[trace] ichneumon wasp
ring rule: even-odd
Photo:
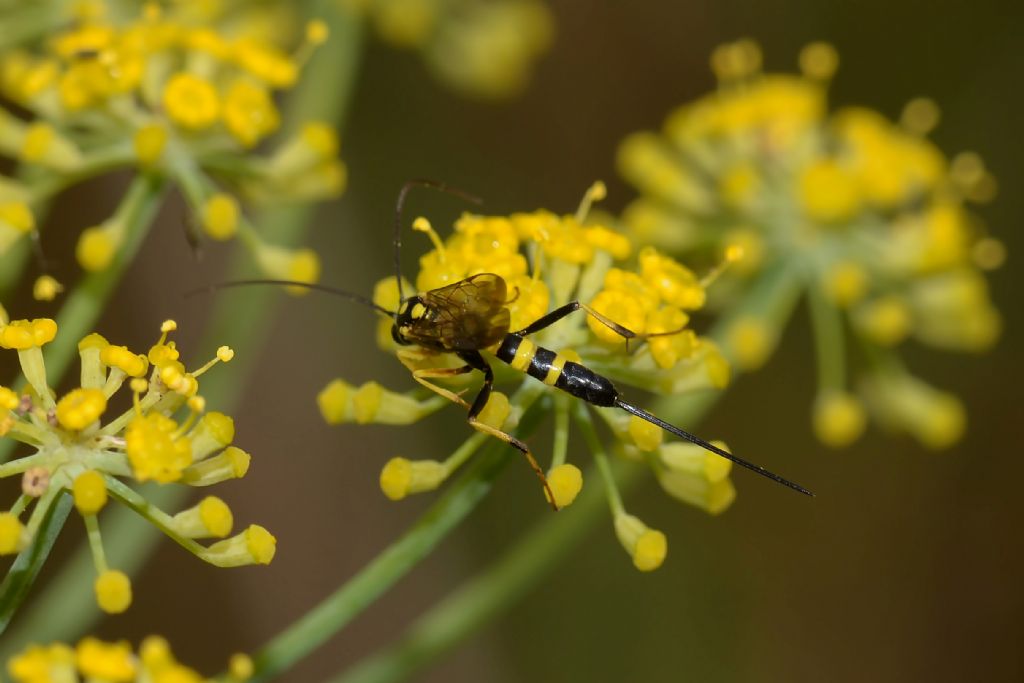
[[[561,354],[534,344],[528,337],[581,310],[626,340],[642,341],[650,337],[675,334],[679,331],[643,335],[634,332],[608,318],[581,301],[573,300],[547,313],[522,329],[511,330],[509,305],[519,293],[510,296],[505,280],[495,273],[478,273],[446,286],[406,297],[403,291],[400,259],[402,212],[408,192],[415,187],[426,187],[449,193],[475,203],[479,200],[443,183],[429,180],[412,180],[402,186],[396,205],[393,242],[395,271],[399,303],[396,311],[388,310],[366,297],[333,287],[280,280],[245,280],[223,283],[212,288],[258,284],[295,285],[334,294],[371,308],[393,320],[391,336],[399,346],[417,346],[429,354],[452,354],[462,361],[462,366],[415,369],[412,376],[418,383],[466,409],[468,422],[475,429],[505,441],[523,454],[540,480],[552,507],[558,508],[543,471],[524,442],[510,434],[483,422],[479,418],[493,390],[495,372],[483,352],[490,350],[495,359],[546,384],[595,406],[619,408],[666,431],[758,474],[806,495],[814,496],[809,490],[758,465],[738,457],[624,400],[611,380]],[[475,372],[483,373],[483,384],[471,402],[432,381]]]

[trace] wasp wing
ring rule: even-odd
[[[414,321],[407,334],[412,340],[425,342],[429,346],[440,346],[449,351],[463,351],[484,349],[501,341],[508,332],[510,323],[510,314],[507,306],[507,285],[501,277],[492,273],[481,273],[444,287],[426,292],[420,298],[426,309],[423,316]]]

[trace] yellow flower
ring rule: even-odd
[[[753,370],[762,366],[768,359],[775,346],[774,331],[769,328],[766,321],[758,317],[749,315],[738,317],[729,328],[726,335],[726,340],[737,365],[743,370]]]
[[[548,47],[553,33],[553,20],[550,10],[538,0],[498,0],[483,2],[472,0],[454,5],[436,0],[360,0],[357,8],[368,14],[383,39],[399,47],[419,50],[429,66],[442,82],[469,95],[490,98],[500,98],[515,95],[525,87],[533,64]]]
[[[36,279],[33,285],[33,298],[39,301],[53,301],[56,297],[64,289],[63,285],[51,276],[47,275],[42,275]]]
[[[729,477],[732,467],[731,462],[690,443],[672,442],[663,446],[658,450],[654,468],[659,484],[670,495],[684,502],[701,508],[713,515],[719,514],[728,508],[735,499],[736,491]],[[728,445],[714,440],[714,445],[729,452]]]
[[[646,247],[639,254],[641,276],[655,287],[665,303],[684,309],[696,309],[704,306],[705,296],[704,289],[692,271],[671,258],[658,253],[654,248]]]
[[[560,509],[571,505],[581,490],[583,485],[582,472],[574,465],[568,463],[559,465],[548,471],[547,478],[553,494],[555,502]]]
[[[828,159],[819,159],[806,167],[799,179],[800,202],[806,215],[813,220],[826,224],[831,224],[847,221],[854,217],[860,207],[860,199],[856,179],[835,161]]]
[[[744,295],[760,302],[776,298],[769,316],[741,312],[726,331],[726,348],[741,369],[753,370],[767,361],[802,290],[806,295],[818,348],[821,394],[811,414],[815,433],[828,445],[851,443],[864,428],[863,391],[853,395],[848,385],[844,336],[852,335],[882,367],[896,368],[895,347],[909,337],[933,347],[959,351],[981,351],[991,347],[1001,332],[1001,318],[991,301],[979,263],[1000,264],[1005,248],[987,235],[969,205],[991,200],[996,182],[975,153],[948,160],[926,136],[940,118],[936,103],[920,98],[910,101],[896,123],[865,107],[827,108],[827,88],[840,60],[833,46],[813,42],[800,53],[800,74],[763,74],[760,47],[746,39],[717,47],[710,62],[720,84],[715,91],[677,109],[667,117],[662,131],[634,133],[622,142],[617,159],[621,174],[642,193],[622,214],[630,234],[681,258],[702,258],[731,247],[741,247],[746,256],[722,274],[728,294],[714,302],[719,308]],[[946,407],[946,431],[911,428],[926,444],[948,443],[960,431],[954,409]],[[641,251],[641,275],[668,297],[658,267],[643,268],[645,253]],[[876,392],[900,388],[900,381],[870,381]],[[665,365],[672,355],[662,350],[655,361]],[[703,288],[694,289],[695,303],[702,303]],[[996,258],[976,260],[978,254],[994,254]]]
[[[381,472],[379,480],[381,490],[390,500],[400,500],[412,493],[418,493],[435,489],[445,480],[449,473],[446,467],[440,462],[429,460],[412,461],[399,457],[390,459]]]
[[[117,369],[126,375],[132,377],[142,377],[149,367],[148,359],[145,355],[133,353],[124,346],[115,346],[107,344],[100,351],[100,359],[102,363],[113,369]]]
[[[602,290],[590,303],[593,309],[607,318],[616,322],[634,332],[641,333],[645,331],[646,318],[643,301],[637,297],[621,290]],[[594,317],[587,317],[587,323],[592,333],[601,340],[609,343],[618,344],[626,343],[623,337]]]
[[[172,516],[158,510],[121,479],[206,486],[245,476],[251,456],[231,444],[235,432],[232,418],[214,411],[205,412],[205,401],[198,394],[201,376],[215,364],[230,361],[235,353],[227,346],[220,347],[215,358],[198,369],[187,371],[174,342],[166,338],[177,326],[173,320],[162,323],[161,336],[145,355],[112,344],[96,333],[80,340],[81,386],[72,389],[56,402],[46,379],[46,369],[40,346],[53,340],[58,330],[53,320],[13,321],[0,327],[0,347],[17,350],[28,386],[22,395],[0,386],[0,437],[15,439],[33,450],[0,466],[0,478],[22,474],[22,489],[35,507],[31,519],[36,520],[66,491],[71,493],[77,510],[86,519],[97,577],[93,588],[98,606],[112,614],[126,610],[132,602],[132,582],[123,572],[108,567],[96,518],[111,499],[128,505],[203,560],[223,566],[269,562],[273,555],[272,535],[254,526],[241,537],[247,554],[223,547],[204,547],[193,539],[227,537],[234,521],[229,507],[220,499],[210,495],[194,507]],[[0,514],[0,554],[16,553],[31,541],[37,523],[20,521],[26,507],[24,503]],[[127,382],[132,401],[127,411],[112,414],[110,408],[118,403],[115,395]],[[181,422],[173,416],[185,408],[189,415]]]
[[[824,292],[836,305],[845,308],[862,299],[869,287],[869,277],[865,268],[855,262],[849,261],[841,261],[830,268],[823,283]]]
[[[191,443],[187,437],[176,435],[179,426],[175,421],[160,414],[152,414],[144,416],[138,416],[130,422],[125,433],[127,455],[133,469],[135,477],[140,481],[152,479],[162,483],[166,483],[178,480],[182,471],[192,463]]]
[[[241,67],[254,76],[264,81],[273,88],[286,88],[294,84],[298,74],[298,65],[286,55],[274,46],[257,40],[244,38],[235,42],[233,46],[233,59]]]
[[[107,408],[106,398],[100,390],[80,388],[74,390],[61,399],[56,405],[56,417],[61,426],[72,431],[80,431],[97,421]]]
[[[216,122],[220,113],[220,101],[217,92],[211,83],[202,77],[187,73],[177,73],[169,79],[163,93],[163,104],[171,120],[182,127],[193,130],[208,128]]]
[[[61,172],[73,171],[82,161],[81,153],[76,145],[48,123],[36,122],[31,124],[25,129],[21,147],[19,157],[23,161],[48,167]]]
[[[267,90],[246,80],[237,80],[228,89],[224,99],[223,116],[227,129],[243,147],[249,148],[255,145],[279,126],[279,115],[272,99]]]
[[[35,229],[35,221],[30,209],[26,203],[21,201],[0,202],[0,256],[4,253],[16,242]]]
[[[124,234],[124,224],[113,219],[99,226],[91,227],[83,231],[76,246],[76,258],[84,270],[92,272],[100,271],[106,269],[113,261]]]
[[[275,555],[276,549],[276,538],[263,527],[256,525],[250,525],[246,530],[239,534],[226,540],[217,542],[208,548],[207,552],[212,561],[219,566],[228,567],[255,564],[269,564]]]
[[[858,438],[865,428],[867,416],[863,407],[856,397],[845,393],[831,392],[818,397],[814,405],[813,423],[816,436],[825,444],[836,448],[847,446]]]
[[[659,568],[663,563],[667,554],[667,539],[662,532],[648,528],[643,522],[634,516],[622,513],[615,517],[615,529],[620,541],[633,560],[634,565],[638,570],[646,572]]]
[[[289,280],[305,283],[314,283],[319,279],[320,269],[320,263],[318,255],[312,249],[290,249],[262,244],[256,253],[258,263],[267,276],[274,279]],[[309,290],[299,287],[290,287],[286,290],[295,295],[302,295],[307,294]]]
[[[111,170],[126,169],[155,181],[131,184],[133,190],[148,184],[148,193],[128,191],[113,217],[82,232],[75,251],[79,264],[89,272],[103,271],[115,263],[127,237],[140,229],[137,223],[148,215],[139,211],[155,199],[160,184],[177,185],[188,200],[197,221],[219,240],[243,231],[245,248],[259,250],[252,226],[235,224],[222,213],[208,222],[204,203],[215,187],[231,187],[252,201],[308,201],[339,195],[347,183],[347,168],[331,153],[320,149],[317,162],[284,169],[276,163],[287,143],[263,156],[253,150],[280,126],[274,90],[293,87],[316,46],[329,39],[326,23],[316,20],[307,27],[305,40],[291,55],[273,41],[282,31],[265,32],[245,8],[219,7],[214,13],[198,12],[187,2],[161,8],[149,2],[123,12],[72,13],[74,20],[56,21],[46,40],[29,40],[0,58],[0,97],[19,105],[18,114],[0,113],[1,151],[19,162],[41,167],[23,182],[0,176],[0,256],[33,228],[26,200],[45,197]],[[36,297],[51,301],[61,288],[51,279],[40,281]],[[21,17],[34,26],[39,18]]]
[[[132,589],[130,579],[122,572],[115,570],[105,570],[95,579],[94,588],[97,603],[102,610],[108,613],[115,614],[125,612],[132,602]]]
[[[55,338],[57,330],[56,323],[51,319],[36,319],[31,321],[26,320],[14,321],[0,328],[0,347],[7,349],[14,349],[22,351],[36,347],[40,347],[50,342]]]
[[[136,155],[140,163],[144,166],[152,166],[161,158],[167,143],[168,135],[167,130],[159,124],[148,124],[139,128],[134,135],[133,142]]]
[[[22,652],[9,660],[7,667],[8,672],[17,683],[41,683],[53,680],[74,680],[76,659],[74,650],[63,644],[55,643],[48,646],[31,645]]]
[[[683,329],[689,322],[688,316],[677,307],[665,306],[649,314],[645,325],[649,334],[658,335],[648,340],[648,345],[652,358],[660,368],[671,369],[681,362],[691,358],[697,353],[700,343],[693,330]]]
[[[220,499],[214,496],[207,496],[197,505],[176,515],[172,523],[177,533],[186,538],[205,538],[209,537],[222,538],[230,534],[233,524],[233,516],[229,507]]]
[[[87,515],[95,514],[104,507],[108,499],[106,485],[101,474],[94,470],[87,470],[74,479],[72,490],[75,504],[80,513]]]
[[[141,642],[136,653],[127,641],[109,642],[90,636],[81,640],[74,648],[62,643],[53,643],[49,645],[31,645],[7,661],[7,670],[15,683],[69,683],[81,680],[110,683],[212,683],[213,678],[208,679],[176,660],[167,641],[160,636],[150,636]],[[236,653],[230,658],[228,667],[232,680],[243,681],[251,677],[253,670],[252,660],[244,654]]]
[[[232,238],[237,232],[238,228],[240,211],[237,200],[229,194],[218,192],[208,198],[202,208],[201,216],[203,229],[212,238],[220,241]]]
[[[0,555],[9,555],[19,552],[26,544],[26,530],[16,516],[8,512],[0,513]]]
[[[116,682],[133,680],[136,674],[135,665],[130,646],[125,642],[108,644],[91,637],[81,641],[76,648],[76,663],[80,672],[87,677],[107,680]]]

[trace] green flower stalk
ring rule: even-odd
[[[435,247],[420,258],[415,290],[428,293],[482,273],[500,275],[508,289],[508,330],[521,330],[573,299],[582,302],[587,309],[522,339],[508,366],[497,367],[499,379],[522,384],[512,396],[493,391],[473,427],[495,436],[515,428],[522,414],[540,399],[555,416],[556,432],[545,471],[545,491],[556,507],[570,506],[584,484],[580,468],[565,461],[571,415],[576,419],[592,452],[613,515],[616,534],[637,568],[645,572],[660,567],[667,553],[666,537],[627,512],[607,462],[610,457],[596,434],[591,415],[598,415],[614,436],[614,454],[652,468],[668,494],[714,514],[726,509],[735,496],[729,461],[691,444],[665,443],[663,429],[623,410],[573,407],[571,397],[554,389],[566,363],[578,363],[620,383],[670,396],[727,385],[730,368],[715,344],[689,328],[690,313],[704,306],[707,285],[739,254],[734,250],[703,278],[650,246],[637,249],[629,238],[588,218],[592,202],[604,198],[604,184],[596,183],[588,192],[575,215],[561,216],[545,210],[501,216],[462,215],[448,239],[442,239],[424,217],[414,220],[413,229],[425,233]],[[394,320],[381,318],[377,338],[382,348],[395,354],[430,393],[397,393],[372,382],[357,388],[340,379],[332,381],[317,397],[322,413],[329,422],[407,424],[418,421],[449,401],[469,407],[462,394],[471,387],[472,378],[456,370],[463,362],[453,354],[440,354],[420,345],[397,346],[391,331]],[[381,471],[380,487],[393,500],[438,488],[471,457],[483,440],[478,433],[443,460],[392,458]],[[377,283],[373,303],[385,310],[399,310],[398,288],[393,276]],[[536,348],[550,349],[554,356],[546,375],[537,375],[530,365]],[[616,323],[637,334],[628,345]],[[497,354],[500,340],[487,350]]]
[[[554,20],[546,4],[539,0],[345,0],[354,10],[367,16],[383,40],[397,47],[419,51],[428,67],[441,82],[468,96],[490,99],[508,98],[521,92],[527,85],[534,62],[546,51],[552,39]]]
[[[312,250],[271,245],[244,217],[241,202],[300,202],[336,196],[345,188],[347,170],[337,158],[338,140],[328,125],[312,121],[265,153],[255,152],[281,125],[274,94],[293,88],[314,48],[329,38],[325,23],[314,20],[307,25],[303,41],[291,54],[284,51],[254,23],[231,16],[201,17],[183,6],[163,12],[156,3],[144,6],[140,14],[126,13],[117,5],[100,2],[76,4],[77,12],[65,17],[57,10],[43,16],[24,10],[26,24],[37,23],[36,38],[53,31],[46,41],[30,41],[0,54],[0,94],[31,114],[28,121],[0,109],[0,152],[21,163],[20,177],[0,177],[0,257],[37,228],[32,209],[62,189],[108,171],[125,168],[174,180],[193,211],[194,242],[204,236],[218,242],[238,236],[267,276],[311,282],[319,277],[319,262]],[[77,261],[87,272],[106,270],[126,239],[127,225],[117,216],[81,232],[76,251]],[[61,287],[50,278],[36,283],[37,298],[54,298]]]
[[[108,567],[97,517],[111,497],[126,505],[192,553],[211,564],[222,567],[270,563],[277,543],[271,534],[257,524],[232,537],[233,517],[228,505],[213,495],[172,516],[162,511],[121,480],[128,479],[204,487],[246,475],[251,456],[233,445],[234,423],[226,414],[205,410],[198,378],[219,362],[229,362],[235,353],[222,346],[214,359],[196,370],[187,370],[173,341],[166,336],[177,327],[173,321],[164,322],[160,339],[144,355],[110,343],[98,334],[89,334],[78,343],[81,366],[80,386],[57,398],[47,382],[42,347],[54,340],[58,326],[50,319],[13,321],[0,327],[0,348],[16,350],[27,385],[20,392],[0,386],[0,436],[29,445],[34,452],[0,465],[0,477],[21,476],[22,494],[6,512],[0,513],[0,554],[16,554],[30,543],[53,503],[67,491],[84,520],[97,577],[94,586],[97,603],[107,613],[126,611],[132,600],[131,582],[125,573]],[[107,413],[111,402],[122,388],[130,389],[133,404],[119,416]],[[207,538],[224,539],[205,547],[196,541]],[[173,416],[185,409],[188,416],[180,422]]]
[[[910,341],[950,351],[979,352],[990,347],[1000,335],[1000,315],[990,301],[983,271],[1000,265],[1005,251],[971,211],[971,205],[989,201],[995,195],[995,182],[976,153],[963,153],[950,160],[925,136],[938,122],[938,108],[927,99],[911,100],[895,124],[871,109],[856,107],[828,111],[827,86],[839,62],[834,48],[822,43],[809,44],[800,55],[801,75],[762,73],[760,49],[750,40],[718,47],[711,61],[720,89],[669,114],[661,133],[639,132],[625,140],[619,150],[619,170],[642,194],[623,213],[632,235],[690,259],[701,259],[729,247],[742,248],[746,257],[725,275],[712,304],[722,309],[756,284],[758,272],[780,266],[796,274],[810,311],[817,348],[819,389],[812,408],[814,431],[822,442],[837,447],[854,442],[864,430],[868,414],[891,430],[910,434],[927,447],[940,448],[957,441],[965,428],[964,408],[958,399],[909,374],[896,351]],[[735,320],[725,339],[740,369],[754,369],[767,360],[786,323],[748,315]],[[861,357],[854,382],[848,378],[848,340]]]
[[[220,679],[207,678],[176,660],[166,639],[152,635],[142,641],[134,653],[127,641],[108,642],[92,637],[84,638],[74,647],[59,642],[46,645],[32,645],[10,658],[7,664],[7,671],[14,683],[78,683],[83,680],[95,683],[204,683],[219,680],[225,683],[246,681],[251,676],[253,667],[250,658],[243,654],[231,655],[227,676]]]

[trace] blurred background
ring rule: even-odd
[[[1024,415],[1018,270],[1024,202],[1017,187],[1024,150],[1020,126],[1024,69],[1019,6],[993,0],[962,2],[574,2],[554,1],[558,36],[522,98],[499,104],[468,101],[438,86],[413,54],[396,52],[371,39],[341,142],[351,181],[343,198],[320,209],[310,240],[324,260],[323,282],[366,292],[390,269],[390,222],[397,190],[410,177],[439,178],[485,197],[487,213],[546,208],[567,213],[596,178],[609,183],[608,209],[619,210],[633,195],[613,171],[616,145],[628,132],[658,127],[669,110],[714,88],[707,55],[721,42],[749,35],[764,47],[766,70],[795,70],[799,47],[819,38],[836,44],[842,61],[831,90],[833,105],[866,104],[894,119],[907,99],[924,94],[939,102],[943,120],[932,137],[944,151],[978,150],[1000,182],[1001,194],[981,215],[1010,251],[1007,265],[991,277],[994,300],[1005,316],[1005,334],[993,353],[965,357],[908,346],[905,356],[914,371],[965,399],[971,425],[964,441],[939,454],[873,431],[848,450],[832,451],[814,442],[808,421],[815,383],[807,318],[799,314],[768,368],[741,379],[701,425],[685,425],[809,486],[819,495],[811,501],[738,472],[738,501],[718,519],[676,503],[649,482],[629,499],[631,511],[669,534],[670,552],[665,566],[651,575],[636,573],[607,523],[582,540],[572,559],[510,611],[420,679],[424,681],[791,681],[1024,680],[1024,537],[1023,454],[1019,445]],[[390,456],[440,457],[468,434],[459,410],[448,410],[411,428],[324,425],[314,395],[334,376],[360,383],[373,378],[398,391],[413,386],[406,370],[374,346],[374,318],[365,311],[316,294],[294,301],[281,294],[282,309],[268,343],[247,338],[244,320],[230,343],[238,353],[261,356],[236,416],[237,444],[254,454],[247,479],[218,487],[240,523],[258,522],[276,533],[279,553],[271,566],[217,571],[165,542],[137,581],[131,611],[100,626],[99,636],[136,640],[154,631],[168,636],[178,656],[205,672],[217,671],[232,651],[252,651],[349,577],[407,527],[434,497],[427,495],[392,504],[376,485],[380,468]],[[319,681],[397,636],[416,615],[494,560],[525,530],[548,514],[525,467],[509,467],[491,497],[413,574],[283,680]],[[183,237],[181,208],[167,208],[97,329],[116,343],[145,346],[164,317],[179,320],[178,344],[188,358],[207,320],[209,299],[182,299],[182,291],[221,279],[227,249],[214,244],[197,263]],[[109,214],[120,186],[117,178],[68,193],[51,218],[50,255],[69,264],[76,234]],[[463,208],[449,197],[415,194],[409,209],[445,227]],[[73,517],[49,572],[83,535]],[[19,314],[46,313],[24,295]],[[408,237],[407,265],[425,244]],[[575,462],[588,461],[575,438]]]

